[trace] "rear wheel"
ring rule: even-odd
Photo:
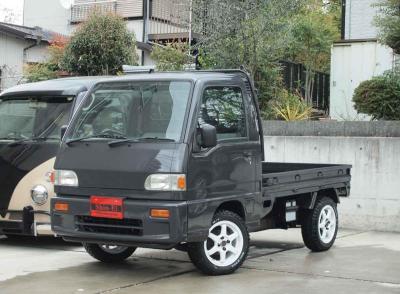
[[[338,221],[337,204],[330,198],[324,197],[316,202],[314,209],[306,213],[304,219],[302,226],[302,235],[305,245],[311,250],[316,252],[325,251],[331,248],[335,241],[338,229]]]
[[[203,242],[191,243],[188,244],[188,253],[191,260],[197,268],[206,274],[213,275],[221,275],[233,273],[235,271],[240,267],[246,258],[249,247],[249,235],[245,224],[242,218],[233,212],[227,211],[219,211],[214,217],[207,240]]]
[[[103,244],[99,245],[100,244],[83,243],[84,247],[88,254],[100,261],[107,263],[116,263],[121,262],[128,258],[133,254],[137,247],[128,247],[112,245]]]

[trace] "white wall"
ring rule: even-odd
[[[374,19],[377,14],[378,9],[379,8],[372,6],[380,1],[377,0],[346,0],[346,18],[345,35],[345,39],[349,40],[356,39],[377,38],[377,30],[374,24]]]
[[[43,44],[33,47],[26,51],[25,60],[25,62],[32,63],[42,63],[48,61],[49,56],[48,45],[47,43],[43,43]]]
[[[353,106],[352,98],[355,90],[361,82],[381,74],[387,70],[392,68],[394,57],[391,49],[371,40],[370,42],[342,43],[334,44],[332,49],[331,72],[330,107],[330,114],[333,119],[342,120],[369,120],[369,117],[365,115],[358,115]]]
[[[14,37],[0,32],[0,68],[2,72],[0,89],[5,89],[15,85],[22,79],[23,68],[23,64],[24,56],[23,49],[30,44],[24,40],[20,39]]]
[[[353,165],[352,173],[351,192],[350,198],[342,199],[342,203],[339,205],[340,223],[342,227],[366,230],[375,230],[400,232],[400,175],[399,171],[400,163],[400,138],[352,137],[330,137],[266,136],[265,143],[266,160],[272,162],[332,163]]]
[[[0,90],[2,90],[17,85],[23,81],[23,76],[24,66],[26,63],[33,62],[33,63],[46,61],[49,55],[47,48],[47,44],[44,43],[26,50],[23,50],[35,44],[33,41],[29,41],[17,38],[13,36],[0,32],[0,68],[2,72]]]
[[[38,26],[48,30],[67,35],[69,34],[71,29],[69,25],[70,15],[70,10],[62,7],[59,0],[24,0],[24,19],[23,24],[26,26],[33,27]]]

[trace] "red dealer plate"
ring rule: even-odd
[[[93,217],[105,218],[116,219],[124,219],[123,206],[123,199],[114,197],[109,197],[91,196],[90,201],[90,215]]]

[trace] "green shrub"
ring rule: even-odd
[[[37,64],[30,64],[25,66],[24,71],[24,77],[27,83],[28,82],[37,82],[57,78],[57,73],[48,63],[44,63],[44,64],[39,63]]]
[[[164,46],[155,45],[151,54],[151,58],[155,61],[157,70],[160,71],[179,71],[184,70],[185,66],[194,61],[191,58],[188,54],[188,47],[186,43],[169,43]]]
[[[353,97],[353,101],[355,104],[355,108],[358,113],[362,113],[370,115],[373,119],[384,120],[400,120],[400,72],[394,71],[385,74],[381,76],[375,77],[370,80],[361,83],[356,89]]]
[[[377,5],[379,8],[379,13],[376,20],[377,25],[379,29],[379,33],[380,41],[393,49],[395,53],[400,54],[400,0],[382,0],[377,3]]]
[[[114,75],[121,71],[124,64],[136,65],[138,60],[136,52],[136,42],[134,34],[129,32],[123,19],[115,14],[103,14],[95,10],[84,23],[82,23],[72,36],[70,41],[66,47],[61,64],[63,70],[80,75]]]
[[[304,99],[300,94],[296,93],[291,93],[286,90],[281,90],[281,92],[275,100],[269,103],[268,111],[264,111],[264,117],[267,117],[269,119],[275,119],[289,121],[293,121],[306,120],[311,118],[312,114],[312,107],[307,104]]]

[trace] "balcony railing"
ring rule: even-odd
[[[115,0],[111,1],[105,1],[89,2],[82,4],[76,4],[72,6],[71,11],[71,23],[76,23],[80,22],[85,21],[88,17],[93,11],[97,11],[100,13],[117,13],[117,2],[118,1]]]
[[[154,37],[162,35],[181,35],[189,32],[190,0],[153,0],[151,6],[149,24],[149,34],[153,35]]]

